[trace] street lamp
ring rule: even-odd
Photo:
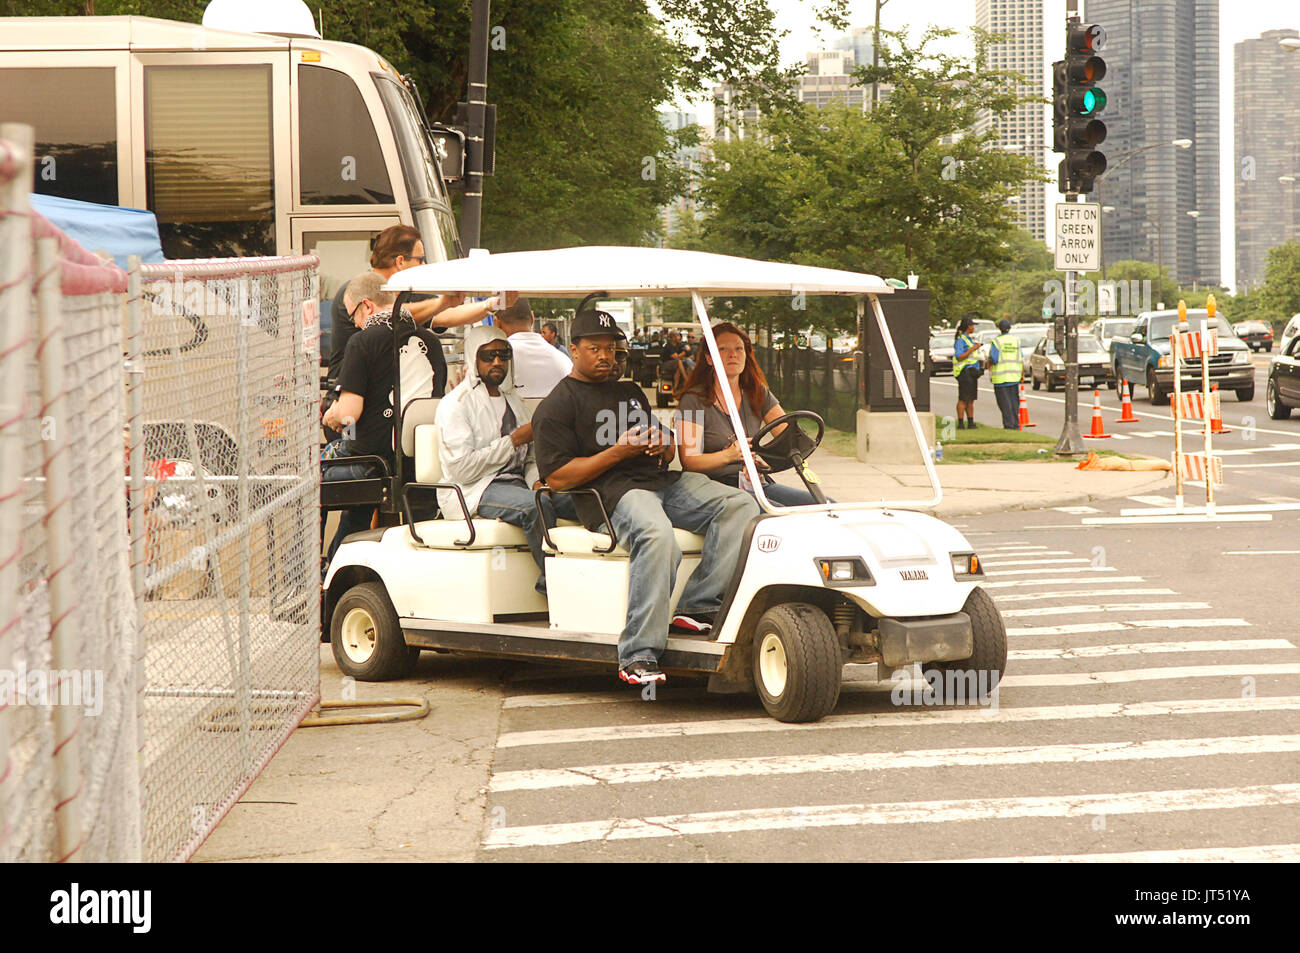
[[[1104,227],[1101,231],[1103,239],[1101,262],[1101,270],[1102,280],[1106,281],[1106,264],[1104,250]],[[1110,205],[1103,205],[1101,209],[1103,213],[1110,213],[1115,211],[1117,207]]]
[[[1162,228],[1158,222],[1152,222],[1148,220],[1142,224],[1156,228],[1157,236],[1157,289],[1159,292],[1163,279],[1163,249]]]
[[[1171,146],[1181,149],[1188,149],[1194,144],[1194,140],[1186,138],[1179,138],[1149,144],[1122,154],[1117,161],[1110,165],[1107,171],[1112,173],[1138,155],[1150,150],[1167,146]],[[1097,179],[1093,194],[1096,202],[1101,202],[1101,186],[1104,176]],[[1104,241],[1103,243],[1103,267],[1104,265]]]

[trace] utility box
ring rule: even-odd
[[[878,297],[917,412],[927,412],[931,409],[929,384],[930,292],[925,290],[900,290]],[[865,332],[859,339],[866,342],[866,396],[868,409],[873,412],[900,412],[906,410],[873,310],[869,306],[864,314]]]

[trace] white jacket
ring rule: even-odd
[[[484,490],[511,460],[515,450],[510,437],[500,435],[501,420],[477,371],[476,354],[483,345],[493,340],[506,341],[506,335],[495,326],[474,326],[465,337],[465,377],[438,405],[434,422],[439,430],[439,456],[444,482],[457,484],[461,488],[470,516],[475,515]],[[514,413],[518,427],[530,421],[530,414],[520,397],[515,393],[511,375],[507,374],[499,390]],[[461,518],[460,506],[452,490],[438,489],[437,494],[444,516],[449,519]],[[529,488],[539,477],[533,445],[529,442],[525,464],[525,481]]]

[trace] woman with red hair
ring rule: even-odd
[[[752,491],[744,474],[741,452],[706,344],[701,342],[694,367],[683,386],[677,417],[677,432],[683,469],[703,473],[718,481]],[[785,411],[768,388],[766,378],[755,360],[751,341],[741,329],[728,321],[712,326],[726,379],[747,434],[756,433],[761,426],[783,415]],[[764,493],[773,503],[790,506],[811,504],[817,502],[806,489],[782,485],[764,476]],[[767,466],[757,456],[754,460],[761,470]]]

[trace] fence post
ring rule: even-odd
[[[27,196],[31,182],[33,130],[27,125],[0,124],[0,332],[0,671],[13,671],[13,641],[20,625],[20,573],[22,493],[24,460],[23,433],[25,360],[31,280],[31,222],[27,214]],[[10,754],[10,699],[0,696],[0,863],[13,860],[9,844],[9,799],[16,777]]]
[[[45,519],[48,558],[47,580],[50,613],[51,675],[58,674],[57,696],[51,699],[55,737],[55,799],[54,814],[59,862],[77,861],[82,844],[80,738],[81,711],[71,697],[63,704],[63,682],[75,675],[80,658],[73,641],[79,636],[73,615],[78,603],[78,581],[70,571],[74,560],[70,479],[67,452],[68,407],[64,371],[67,361],[62,314],[61,274],[57,241],[48,237],[36,243],[38,344],[36,349],[40,378]],[[47,429],[43,424],[47,420],[53,424]]]

